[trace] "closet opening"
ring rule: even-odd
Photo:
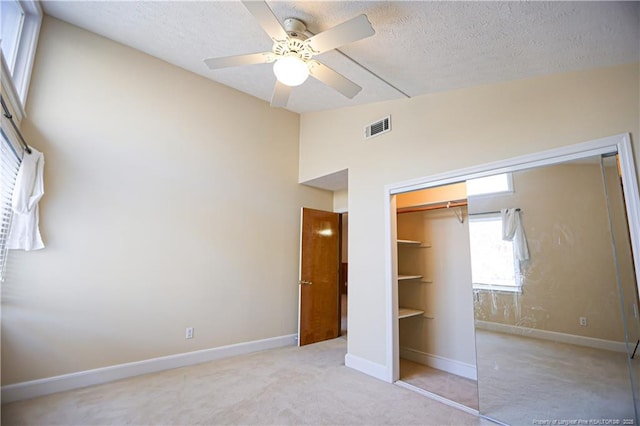
[[[469,237],[466,184],[462,182],[403,193],[396,195],[397,257],[397,268],[399,364],[399,380],[421,390],[474,410],[478,410],[478,398],[476,376],[472,294],[468,285],[471,281],[471,268],[469,252]]]
[[[395,383],[453,406],[505,424],[524,424],[543,419],[610,419],[614,422],[637,424],[640,407],[640,357],[636,356],[640,336],[639,293],[640,257],[640,196],[629,134],[623,134],[404,183],[388,186],[388,312],[390,375]],[[476,195],[469,194],[469,181],[511,173],[507,190]],[[464,383],[475,389],[475,398],[464,397]],[[446,374],[443,378],[429,377],[427,367]],[[430,197],[415,202],[417,195]]]

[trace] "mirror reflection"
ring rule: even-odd
[[[635,422],[633,379],[630,367],[638,362],[629,350],[638,338],[638,302],[623,200],[615,157],[603,161],[599,157],[516,172],[511,175],[512,185],[507,191],[468,197],[473,284],[479,403],[481,413],[508,424],[539,424],[548,421],[592,421]]]

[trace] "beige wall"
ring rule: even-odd
[[[339,190],[333,192],[333,212],[348,212],[348,190]]]
[[[469,197],[469,212],[473,214],[513,207],[521,208],[521,217],[528,243],[531,259],[521,263],[523,292],[519,294],[481,291],[476,307],[476,319],[595,338],[624,341],[621,311],[607,207],[600,164],[585,164],[579,163],[550,166],[512,173],[515,192],[505,195]],[[627,262],[623,269],[626,287],[633,292],[633,269]],[[588,317],[588,327],[579,326],[579,317]],[[625,259],[630,259],[628,250],[623,254]],[[636,302],[633,296],[628,302]]]
[[[45,178],[46,193],[41,203],[41,229],[47,246],[43,251],[13,254],[8,279],[2,286],[2,373],[3,385],[138,360],[295,333],[297,328],[297,286],[300,206],[332,209],[332,193],[297,184],[299,116],[268,104],[91,33],[50,18],[44,18],[23,129],[26,138],[46,155]],[[184,340],[186,326],[195,327],[195,339]]]
[[[595,139],[625,132],[631,132],[637,163],[640,153],[637,137],[639,133],[639,64],[626,65],[497,84],[331,111],[309,113],[301,115],[299,180],[303,182],[336,171],[349,168],[349,233],[350,237],[349,272],[349,354],[388,367],[391,361],[387,359],[386,310],[389,302],[385,272],[387,247],[385,241],[385,185]],[[391,132],[368,141],[363,141],[361,128],[372,120],[391,113],[393,123]]]

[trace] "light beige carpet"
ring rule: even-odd
[[[476,330],[476,338],[480,412],[490,417],[512,425],[523,425],[542,424],[546,421],[569,422],[555,424],[635,424],[627,354],[526,337]],[[640,363],[639,359],[633,359],[633,364]],[[630,419],[633,423],[624,423]]]
[[[148,375],[14,403],[2,406],[2,425],[211,425],[234,424],[254,425],[287,424],[335,425],[350,424],[439,425],[488,425],[492,423],[397,386],[386,383],[345,367],[346,340],[341,338],[299,348],[290,347],[261,352]]]

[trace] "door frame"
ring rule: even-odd
[[[345,262],[342,262],[344,251],[344,242],[343,238],[346,231],[347,239],[347,252],[346,254],[347,260],[346,264],[348,265],[348,230],[344,228],[344,218],[346,214],[348,218],[348,210],[346,209],[339,209],[335,212],[339,214],[340,225],[339,228],[339,267],[338,271],[339,277],[338,289],[339,305],[339,337],[345,336],[342,333],[342,318],[343,314],[342,307],[342,294],[343,284],[342,279],[344,278],[347,280],[345,284],[348,284],[348,266],[346,272],[344,269]],[[348,332],[348,306],[346,312],[347,321],[346,330]],[[347,296],[347,306],[348,304],[348,289],[345,285],[344,289]],[[348,222],[346,227],[348,228]]]
[[[629,227],[637,285],[640,293],[640,197],[638,189],[638,180],[634,161],[630,133],[625,133],[580,143],[475,166],[388,185],[385,186],[385,274],[387,303],[386,310],[386,346],[387,364],[386,379],[390,382],[399,381],[399,341],[397,272],[397,249],[396,202],[395,196],[402,193],[425,189],[495,174],[511,172],[542,166],[555,164],[597,155],[617,153],[619,159]]]

